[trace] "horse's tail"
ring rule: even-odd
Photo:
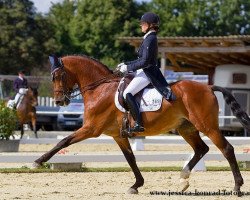
[[[214,91],[218,91],[222,93],[225,100],[228,105],[230,106],[233,113],[237,118],[243,126],[244,127],[249,131],[250,131],[250,119],[246,112],[242,110],[241,106],[240,105],[236,100],[229,90],[226,89],[222,87],[216,86],[211,86],[211,89]]]

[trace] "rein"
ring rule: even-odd
[[[80,89],[82,93],[84,93],[88,90],[91,90],[95,88],[104,83],[117,82],[121,81],[120,80],[120,78],[119,74],[115,73],[111,74],[103,78],[92,83],[85,86]],[[115,78],[117,79],[114,79]]]
[[[66,80],[65,82],[66,76],[66,72],[65,72],[63,67],[59,68],[64,71],[62,72],[61,76],[61,80],[63,84],[62,90],[57,90],[54,92],[62,92],[64,96],[65,97],[70,100],[71,99],[78,96],[82,93],[84,93],[88,90],[91,90],[95,88],[104,83],[117,82],[121,81],[120,80],[121,74],[117,73],[116,71],[101,79],[87,85],[81,88],[77,87],[72,90],[66,90]],[[72,95],[70,94],[74,92],[80,90],[80,92],[74,95]],[[52,80],[54,80],[54,74],[52,74]]]

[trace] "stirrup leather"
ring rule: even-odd
[[[129,111],[126,111],[123,116],[122,121],[122,126],[120,130],[120,136],[121,138],[125,138],[129,137],[130,138],[134,136],[132,132],[129,130],[131,129],[129,117]]]
[[[122,126],[120,130],[120,137],[123,138],[127,138],[127,137],[131,138],[136,136],[135,133],[138,132],[142,132],[144,131],[144,127],[135,122],[135,123],[134,127],[131,127],[130,120],[130,112],[128,111],[126,111],[123,116],[122,121]]]

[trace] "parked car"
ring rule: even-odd
[[[59,130],[75,130],[81,127],[83,123],[83,117],[84,107],[83,100],[81,99],[72,99],[69,105],[64,107],[60,107],[59,112],[57,119],[57,126]],[[76,112],[78,113],[75,113]]]
[[[36,106],[37,117],[36,126],[37,130],[41,129],[47,131],[53,131],[58,130],[57,123],[57,115],[59,114],[55,113],[59,111],[59,107],[41,106]],[[45,113],[40,113],[38,112],[43,112]],[[48,112],[52,112],[53,113],[50,113]]]

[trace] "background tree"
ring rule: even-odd
[[[65,0],[61,3],[53,4],[48,15],[48,19],[50,20],[55,36],[58,46],[58,52],[56,52],[60,55],[64,55],[77,53],[79,51],[75,45],[73,43],[70,34],[71,23],[74,18],[76,10],[77,1],[75,0],[73,1]]]
[[[132,0],[111,0],[103,1],[81,0],[73,2],[69,2],[68,0],[64,0],[62,4],[53,6],[50,12],[49,16],[53,17],[54,23],[56,35],[61,37],[60,42],[62,46],[60,54],[71,54],[75,53],[88,55],[100,60],[108,66],[114,66],[119,62],[125,58],[130,58],[133,51],[129,45],[125,44],[120,44],[117,38],[127,34],[133,36],[138,32],[138,23],[139,13],[137,10],[142,12],[139,4]],[[66,11],[68,14],[65,18]],[[64,35],[65,40],[62,40]],[[70,4],[72,6],[66,6]],[[69,48],[63,48],[67,46]],[[68,12],[65,10],[68,9]]]
[[[50,31],[50,27],[47,20],[40,15],[36,15],[34,6],[32,2],[28,0],[0,0],[0,67],[0,74],[16,74],[19,68],[25,69],[28,72],[32,71],[33,68],[41,68],[45,61],[45,56],[44,56],[47,52],[55,49],[55,41],[51,35],[53,36],[52,32]]]
[[[107,0],[103,1],[87,0],[65,0],[61,3],[54,4],[47,15],[38,14],[35,9],[31,0],[0,0],[0,74],[15,74],[21,67],[33,74],[41,74],[41,70],[49,73],[48,69],[43,66],[49,66],[48,61],[48,55],[55,52],[60,55],[75,54],[85,54],[96,58],[111,67],[124,60],[130,60],[135,58],[135,51],[130,45],[119,42],[118,37],[123,36],[142,36],[139,25],[139,20],[142,14],[147,11],[153,11],[160,15],[161,21],[160,31],[159,36],[210,36],[240,34],[250,34],[250,2],[245,0],[208,0],[204,1],[196,0],[153,0],[150,2],[139,3],[134,0]]]
[[[170,0],[166,1],[162,0],[153,0],[149,4],[152,10],[160,15],[161,21],[161,29],[160,36],[206,36],[231,35],[250,34],[250,27],[249,23],[250,19],[250,2],[243,0],[208,0],[204,1],[196,0]]]

